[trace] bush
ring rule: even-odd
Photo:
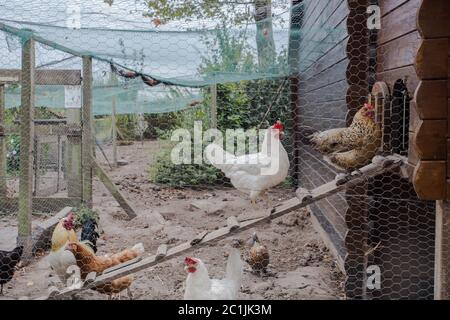
[[[156,157],[155,165],[150,169],[150,180],[154,182],[174,187],[198,186],[213,185],[223,183],[224,176],[221,171],[210,165],[202,164],[203,165],[195,164],[180,164],[178,165],[171,162],[170,155],[170,149],[166,149]]]
[[[99,220],[99,216],[98,212],[93,210],[82,204],[81,206],[72,210],[75,216],[75,226],[77,227],[81,227],[84,223],[86,220],[91,219],[95,220],[97,223]]]

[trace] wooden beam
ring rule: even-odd
[[[302,0],[292,0],[292,7],[289,38],[288,47],[288,62],[291,75],[289,76],[290,106],[290,112],[292,121],[293,143],[292,170],[291,175],[294,179],[294,185],[299,186],[301,168],[300,165],[300,152],[302,136],[300,128],[301,119],[300,100],[300,78],[299,71],[301,62],[300,58],[301,28],[304,22],[304,7],[299,5]]]
[[[416,72],[419,78],[423,80],[427,79],[431,80],[438,79],[447,79],[448,70],[448,60],[449,42],[448,38],[441,38],[439,39],[423,39],[416,56],[415,65]]]
[[[447,165],[445,160],[441,161],[431,161],[421,160],[416,166],[413,175],[413,185],[419,199],[424,200],[428,200],[445,199],[447,195],[446,194],[446,167]]]
[[[4,135],[4,131],[5,109],[5,86],[0,84],[0,197],[6,197],[7,193],[7,176],[6,143],[6,139]]]
[[[83,56],[83,72],[82,95],[82,170],[83,184],[82,189],[83,197],[83,201],[88,207],[92,208],[93,188],[92,190],[93,183],[92,178],[93,142],[93,126],[92,103],[92,58],[87,56]]]
[[[417,22],[418,28],[421,34],[425,38],[435,38],[446,37],[450,38],[450,1],[446,0],[423,0],[419,9],[417,17]]]
[[[128,202],[108,176],[104,170],[94,161],[92,161],[93,168],[97,177],[98,177],[108,190],[115,199],[128,215],[130,219],[136,217],[136,212],[133,208]]]
[[[65,173],[67,180],[67,188],[69,197],[75,197],[82,198],[82,166],[81,159],[82,155],[81,134],[71,134],[66,131],[67,137],[67,146],[66,159],[67,169]],[[68,126],[72,126],[80,131],[81,125],[81,109],[71,108],[66,110]]]
[[[35,70],[35,85],[81,85],[82,79],[80,70]],[[21,70],[9,69],[0,69],[0,84],[10,84],[19,83],[21,80]]]
[[[112,98],[112,112],[111,116],[112,130],[112,136],[113,156],[113,167],[117,167],[117,129],[116,124],[117,126],[116,111],[117,97],[114,95]]]
[[[33,121],[34,115],[34,95],[35,85],[34,81],[35,77],[35,44],[33,38],[23,42],[22,49],[21,109],[20,107],[21,125],[20,164],[19,199],[18,226],[18,243],[24,246],[24,260],[28,261],[31,257],[32,209],[33,151],[34,125]]]
[[[413,138],[413,147],[415,148],[417,155],[420,160],[445,160],[447,155],[446,152],[446,148],[447,140],[446,142],[447,130],[447,119],[441,120],[421,120]]]
[[[435,244],[435,275],[434,298],[437,300],[448,300],[450,297],[450,205],[447,201],[436,201]]]
[[[447,96],[448,87],[447,80],[422,80],[419,84],[415,92],[414,97],[415,105],[420,119],[446,119],[448,111],[447,110],[448,107],[447,102],[448,99]]]

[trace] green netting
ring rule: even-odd
[[[307,30],[295,28],[293,23],[282,23],[282,19],[301,19],[303,3],[292,7],[290,12],[282,12],[264,21],[257,22],[259,26],[273,25],[273,45],[269,40],[267,28],[249,24],[224,27],[201,26],[194,23],[175,25],[164,29],[152,27],[150,23],[134,16],[123,7],[120,18],[117,12],[100,12],[104,19],[99,19],[99,12],[92,12],[92,3],[75,1],[80,10],[81,28],[67,27],[68,14],[67,9],[71,4],[56,0],[41,1],[38,9],[35,2],[15,0],[5,5],[5,11],[0,20],[0,31],[1,69],[20,69],[21,43],[32,37],[38,42],[36,58],[38,68],[61,68],[81,70],[81,56],[90,56],[94,58],[94,114],[109,114],[111,110],[111,98],[117,97],[117,113],[157,113],[181,110],[202,99],[200,91],[194,89],[221,83],[288,77],[293,73],[305,71],[316,61],[339,42],[346,33],[344,28],[322,22]],[[36,86],[36,105],[57,108],[64,107],[64,88],[55,86]],[[111,77],[111,65],[123,73],[131,71],[137,75],[133,81],[121,78],[112,85],[105,80]],[[7,89],[7,108],[20,106],[20,87]],[[289,45],[297,42],[301,48],[301,53],[294,62],[288,58]],[[155,83],[155,87],[145,85],[140,76],[146,77]],[[265,45],[269,42],[270,53],[258,50]],[[27,7],[33,3],[34,8]],[[138,19],[132,23],[133,18]]]
[[[198,90],[186,90],[182,88],[144,88],[139,84],[123,87],[117,86],[99,85],[95,85],[93,89],[93,115],[104,115],[111,114],[113,97],[115,97],[116,109],[116,114],[147,113],[162,113],[178,111],[187,108],[200,102],[202,98]],[[38,85],[35,91],[35,107],[46,107],[56,109],[60,109],[64,108],[65,102],[65,89],[63,86],[49,85]],[[6,92],[6,102],[7,108],[15,108],[20,107],[21,103],[20,87],[16,86],[9,86]]]

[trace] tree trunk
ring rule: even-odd
[[[258,56],[258,60],[260,69],[264,71],[270,71],[271,67],[275,64],[276,56],[275,43],[273,35],[272,16],[271,4],[271,0],[255,0],[255,18],[257,30],[256,36],[256,40]]]

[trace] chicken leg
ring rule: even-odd
[[[127,290],[127,294],[130,300],[133,300],[133,295],[130,288],[128,286]]]
[[[4,295],[3,290],[3,286],[5,285],[1,284],[0,287],[0,296],[3,296]]]
[[[267,204],[269,208],[272,208],[273,206],[273,204],[267,192],[265,190],[262,194],[263,198],[265,199]]]

